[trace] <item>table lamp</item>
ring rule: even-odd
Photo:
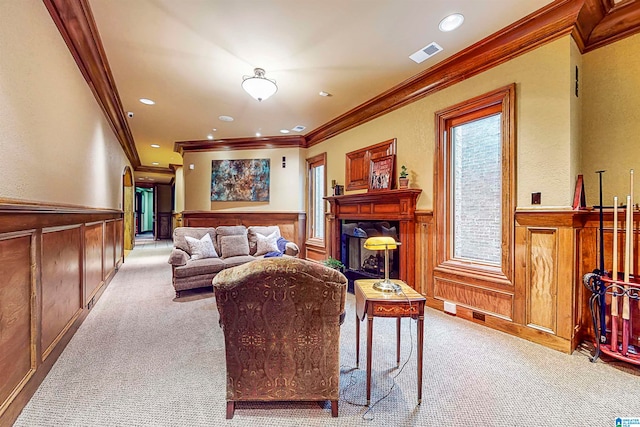
[[[389,236],[379,236],[377,237],[371,237],[366,240],[364,244],[364,248],[370,250],[385,250],[385,262],[384,271],[385,275],[384,280],[377,282],[373,285],[373,289],[384,292],[398,292],[401,288],[398,284],[391,282],[389,278],[389,272],[388,249],[396,249],[400,242],[396,242],[394,238]]]

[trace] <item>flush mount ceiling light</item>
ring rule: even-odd
[[[253,98],[259,101],[265,100],[277,92],[278,88],[275,81],[267,78],[264,76],[265,72],[263,68],[254,68],[254,76],[243,76],[242,88]]]
[[[156,103],[153,100],[145,98],[142,98],[138,100],[145,105],[153,105]]]
[[[452,31],[458,28],[464,21],[464,15],[457,13],[449,15],[440,21],[439,26],[440,31],[447,32]]]

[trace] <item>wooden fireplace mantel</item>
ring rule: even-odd
[[[326,199],[330,204],[329,224],[330,236],[330,256],[341,260],[341,220],[354,220],[399,221],[399,239],[401,243],[399,247],[400,263],[400,279],[415,288],[415,213],[417,200],[422,191],[421,189],[394,189],[392,190],[382,190],[363,193],[326,197]]]

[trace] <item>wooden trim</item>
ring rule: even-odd
[[[307,148],[306,138],[301,135],[295,135],[293,136],[250,137],[244,138],[234,138],[210,140],[176,141],[174,144],[174,151],[182,155],[186,152],[219,151],[280,148]]]
[[[460,274],[482,278],[498,286],[513,284],[514,254],[514,236],[515,180],[515,94],[516,86],[512,84],[455,105],[446,109],[436,112],[436,142],[434,196],[436,206],[435,227],[437,242],[435,271],[444,274],[440,278],[444,279],[448,276]],[[448,181],[449,177],[449,169],[450,137],[445,137],[446,130],[458,122],[463,123],[469,118],[477,119],[479,115],[494,112],[502,112],[501,128],[502,134],[502,210],[501,218],[502,230],[502,257],[499,268],[451,259],[450,235],[449,206],[451,191]]]
[[[108,62],[88,0],[78,0],[74,1],[62,0],[43,0],[45,5],[77,64],[80,71],[88,84],[118,140],[125,154],[134,168],[141,164],[135,144]]]
[[[624,1],[617,4],[610,0],[585,0],[584,5],[577,18],[576,26],[580,39],[579,45],[585,46],[582,50],[585,53],[615,42],[632,35],[640,32],[640,2],[636,1]]]
[[[182,211],[182,221],[184,227],[217,227],[223,225],[263,226],[278,225],[284,238],[297,244],[300,250],[301,258],[305,253],[306,214],[303,212],[272,212],[256,211],[248,212],[228,211],[224,212],[220,211]]]
[[[314,205],[313,194],[311,190],[312,174],[312,169],[320,166],[324,167],[323,185],[324,194],[320,196],[324,199],[327,194],[327,154],[324,152],[306,159],[306,190],[307,194],[306,201],[307,205],[306,210],[309,214],[309,219],[306,223],[306,236],[305,246],[308,248],[313,247],[316,253],[322,252],[326,252],[326,237],[327,233],[326,208],[326,202],[323,201],[322,206],[323,206],[322,219],[324,222],[324,236],[320,239],[316,237],[312,237],[313,233],[312,229],[316,225],[313,216],[312,205]],[[309,254],[305,254],[306,259]]]
[[[154,173],[166,175],[174,175],[174,171],[170,168],[157,167],[153,166],[139,166],[135,168],[136,173],[137,172],[146,173]]]
[[[87,282],[85,249],[86,245],[86,224],[94,225],[108,223],[112,224],[114,246],[121,241],[123,232],[121,211],[84,208],[73,206],[26,202],[21,202],[2,200],[0,204],[0,241],[28,237],[28,251],[21,251],[20,265],[26,266],[28,276],[29,300],[22,302],[27,306],[10,308],[13,313],[18,309],[29,313],[29,348],[19,348],[20,355],[29,359],[30,369],[7,396],[0,401],[0,425],[11,425],[31,398],[90,310],[90,306],[85,303],[88,288],[94,289],[96,284]],[[117,257],[105,279],[89,279],[99,281],[97,292],[93,293],[92,302],[96,301],[114,276],[123,255],[115,247],[106,255],[112,260]],[[49,287],[45,302],[43,292],[43,283],[53,284],[64,283],[67,288],[67,296],[76,292],[78,307],[70,306],[66,296]],[[43,334],[44,327],[52,328],[51,320],[52,309],[48,304],[67,306],[65,313],[54,328]],[[105,248],[100,243],[98,258],[103,259]],[[12,334],[12,323],[1,326],[8,329],[7,333]],[[13,302],[0,300],[0,305]],[[0,348],[0,353],[4,354],[7,348]],[[47,260],[42,253],[46,250]],[[47,247],[42,243],[47,239]]]
[[[581,6],[581,1],[569,0],[558,0],[454,55],[446,60],[422,72],[310,132],[306,135],[308,146],[312,146],[387,113],[469,78],[570,33],[572,29]]]

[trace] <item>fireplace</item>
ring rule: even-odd
[[[373,278],[384,277],[384,251],[369,251],[362,246],[366,238],[375,235],[390,235],[402,244],[396,249],[389,251],[390,261],[390,277],[403,280],[411,286],[415,286],[415,210],[417,198],[421,194],[421,189],[396,189],[327,197],[331,207],[329,219],[330,234],[330,255],[334,258],[341,260],[345,266],[345,274],[349,280],[349,290],[353,290],[353,281],[362,278]]]
[[[370,221],[342,220],[340,240],[341,244],[341,261],[345,266],[344,274],[349,279],[349,291],[353,292],[353,281],[359,279],[384,278],[385,272],[384,251],[376,251],[365,249],[364,244],[368,237],[381,236],[389,236],[399,241],[398,233],[399,227],[399,221]],[[389,277],[399,279],[399,249],[389,250]]]

